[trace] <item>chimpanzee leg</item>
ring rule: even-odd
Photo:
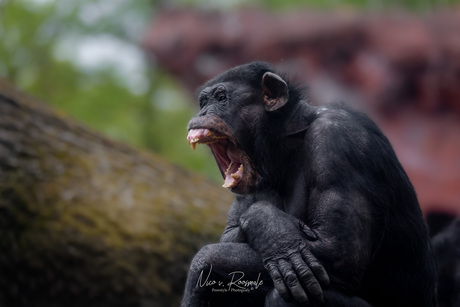
[[[249,245],[242,243],[218,243],[203,247],[196,255],[193,260],[188,274],[183,301],[182,302],[182,307],[208,306],[264,306],[265,297],[268,291],[274,287],[271,279],[264,267],[260,257]]]

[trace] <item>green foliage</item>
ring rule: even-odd
[[[135,146],[157,151],[173,162],[205,173],[214,178],[218,177],[208,151],[200,150],[193,154],[185,141],[187,121],[196,111],[188,95],[172,80],[160,71],[154,69],[140,49],[139,42],[154,12],[154,3],[150,0],[123,1],[101,0],[59,0],[7,0],[0,3],[0,34],[2,41],[0,48],[0,75],[32,95],[36,96],[109,136]]]

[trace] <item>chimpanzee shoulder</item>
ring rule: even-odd
[[[366,114],[356,110],[342,103],[338,104],[331,104],[317,108],[317,124],[320,124],[324,128],[336,128],[346,132],[356,133],[365,131],[377,134],[383,134],[377,126]]]
[[[310,137],[315,138],[309,141],[321,142],[327,149],[332,151],[339,150],[342,155],[343,150],[348,148],[354,152],[359,152],[364,156],[371,152],[388,151],[391,146],[388,140],[375,123],[365,114],[342,104],[334,104],[323,107],[319,107],[316,112],[316,117],[311,125]]]
[[[322,174],[316,179],[325,178],[324,185],[329,186],[334,182],[341,185],[351,184],[350,179],[353,178],[353,184],[357,184],[364,191],[378,191],[384,188],[377,183],[383,180],[391,182],[397,182],[411,190],[409,181],[403,170],[389,141],[375,123],[365,114],[343,105],[336,104],[317,108],[316,117],[307,130],[304,146],[309,154],[310,164],[309,170],[315,174]]]

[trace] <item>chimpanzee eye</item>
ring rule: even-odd
[[[219,102],[227,101],[226,100],[227,98],[225,88],[223,86],[219,86],[215,91],[213,95],[214,98]]]
[[[222,102],[226,100],[226,95],[223,93],[222,93],[217,96],[217,100],[220,102]]]

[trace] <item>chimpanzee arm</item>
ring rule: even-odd
[[[265,267],[269,272],[276,288],[282,297],[288,300],[292,298],[303,305],[307,305],[309,301],[323,301],[323,290],[320,285],[327,286],[329,276],[331,280],[331,287],[339,292],[329,292],[324,294],[324,301],[331,306],[337,305],[337,300],[348,302],[348,306],[354,306],[351,302],[359,298],[353,298],[353,290],[357,288],[369,260],[368,250],[369,240],[369,232],[362,228],[366,221],[362,222],[363,215],[358,212],[356,217],[352,217],[353,212],[350,208],[341,210],[339,206],[347,207],[346,201],[340,201],[331,191],[322,196],[335,204],[322,203],[326,208],[323,213],[325,220],[329,216],[333,221],[321,221],[319,217],[316,222],[320,223],[316,229],[311,229],[301,221],[265,202],[258,202],[250,207],[241,217],[241,226],[251,247],[260,253]],[[362,306],[368,306],[364,301]]]
[[[296,182],[294,191],[301,191],[284,205],[284,212],[265,202],[259,202],[250,207],[241,217],[241,226],[250,246],[260,253],[265,265],[271,276],[278,291],[285,298],[292,296],[300,303],[305,302],[309,296],[321,300],[321,285],[328,284],[326,279],[329,274],[332,288],[346,295],[355,295],[369,263],[373,247],[379,242],[372,242],[371,237],[374,226],[378,229],[382,227],[372,214],[376,204],[369,201],[370,189],[378,189],[372,163],[383,163],[378,150],[372,157],[372,152],[367,144],[375,141],[359,129],[349,130],[345,133],[325,120],[317,126],[313,125],[312,137],[308,135],[305,162],[302,170],[303,174]]]
[[[237,195],[234,200],[232,204],[228,213],[227,222],[225,229],[220,239],[220,242],[247,243],[247,241],[240,227],[240,218],[243,213],[253,204],[257,202],[262,200],[270,202],[272,204],[281,203],[281,199],[277,193],[273,191],[264,191],[253,194],[247,195]]]
[[[275,287],[283,298],[287,300],[293,299],[303,305],[308,305],[310,300],[323,303],[323,294],[321,285],[325,286],[329,285],[329,278],[324,268],[309,250],[308,242],[316,240],[316,236],[303,222],[280,210],[267,201],[259,201],[251,206],[240,218],[240,225],[251,247],[260,253],[265,267],[273,279]]]
[[[241,230],[239,226],[239,220],[241,216],[249,207],[252,203],[252,197],[236,196],[229,210],[227,219],[227,223],[224,231],[220,239],[220,243],[227,242],[241,243],[245,242],[244,234]]]
[[[305,200],[306,208],[304,222],[308,224],[318,237],[318,240],[309,242],[309,249],[325,267],[331,277],[331,286],[339,289],[345,293],[354,293],[361,283],[365,272],[368,267],[372,254],[386,230],[384,222],[387,214],[389,201],[384,199],[393,193],[387,180],[398,180],[397,160],[388,141],[368,118],[339,109],[332,110],[315,121],[306,135],[306,144],[312,148],[308,157],[304,175],[308,195]]]
[[[256,240],[260,240],[260,244],[265,248],[270,241],[274,246],[267,248],[267,250],[276,252],[283,251],[289,251],[286,247],[281,244],[277,246],[278,243],[285,243],[287,238],[289,238],[289,244],[295,245],[297,241],[294,239],[297,234],[302,241],[304,235],[310,239],[315,240],[316,238],[313,232],[302,222],[290,216],[276,208],[275,205],[281,205],[281,200],[278,194],[272,191],[268,192],[266,191],[248,196],[237,196],[229,211],[227,223],[225,230],[221,238],[220,242],[231,242],[246,243],[248,242],[243,230],[248,231],[247,227],[240,227],[240,220],[244,222],[246,220],[242,216],[258,215],[264,218],[264,214],[257,209],[260,205],[265,206],[265,209],[274,209],[269,219],[273,218],[273,222],[266,220],[269,224],[278,224],[281,231],[276,234],[281,235],[282,239],[278,239],[270,234],[268,237],[256,234]],[[328,282],[328,278],[324,269],[306,249],[302,252],[307,256],[306,264],[303,262],[297,262],[297,268],[303,276],[302,282],[305,283],[305,288],[308,295],[313,296],[315,301],[322,301],[322,290],[311,270],[317,275],[325,286]],[[308,304],[308,296],[302,289],[302,284],[291,285],[295,289],[290,291],[294,293],[294,299],[304,304]],[[271,274],[274,283],[278,283],[277,288],[287,300],[291,299],[290,295],[286,289],[282,288],[284,284],[283,276],[276,275]],[[252,242],[251,247],[260,245],[259,244]],[[276,302],[275,306],[281,306],[281,302]],[[245,213],[250,208],[250,212]],[[259,263],[262,264],[262,258]],[[254,232],[258,232],[256,228]],[[289,228],[291,225],[293,229]]]
[[[319,239],[309,244],[310,250],[326,268],[330,276],[332,285],[345,293],[352,293],[358,288],[369,263],[372,251],[372,246],[378,245],[378,238],[371,239],[373,226],[372,223],[376,224],[379,222],[372,219],[369,209],[370,206],[364,198],[357,192],[350,191],[345,195],[335,189],[331,189],[326,191],[313,191],[310,199],[318,205],[311,211],[316,217],[311,229],[316,233]]]

